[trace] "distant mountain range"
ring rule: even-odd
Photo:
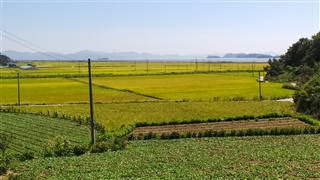
[[[211,58],[209,59],[218,58],[273,58],[274,56],[266,54],[256,54],[234,53],[229,53],[223,56],[209,55],[177,55],[173,54],[165,55],[161,55],[148,53],[126,52],[111,52],[113,53],[84,50],[79,52],[66,54],[51,52],[28,52],[8,51],[4,51],[3,54],[9,56],[11,59],[19,61],[20,60],[85,60],[89,58],[93,60],[148,60],[146,59],[153,60],[180,60],[204,59]]]
[[[249,54],[241,53],[229,53],[225,55],[224,54],[223,58],[271,58],[275,57],[267,54],[261,54],[253,53]]]

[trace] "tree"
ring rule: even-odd
[[[11,60],[8,56],[2,55],[0,53],[0,65],[2,66],[6,66]]]
[[[275,57],[272,61],[270,58],[268,62],[269,66],[264,68],[264,70],[268,71],[267,72],[267,76],[277,76],[283,73],[284,69],[284,65],[278,60],[276,60]]]
[[[320,106],[320,78],[319,74],[316,74],[299,90],[295,92],[294,97],[294,102],[296,103],[296,107],[297,111],[303,113],[311,115],[317,118],[320,118],[320,110],[319,112]]]
[[[305,58],[308,51],[311,45],[311,40],[310,40],[306,38],[300,38],[298,42],[294,43],[287,51],[285,55],[281,56],[280,61],[286,65],[286,66],[290,66],[295,67],[299,66],[303,64],[303,59]]]

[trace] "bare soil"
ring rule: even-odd
[[[233,130],[256,129],[282,128],[291,127],[305,127],[309,126],[309,125],[297,119],[289,118],[278,118],[274,119],[252,120],[237,121],[219,122],[206,123],[188,124],[171,125],[155,126],[140,127],[135,129],[133,132],[133,135],[146,134],[151,132],[157,134],[176,132],[183,133],[192,132],[201,132],[210,130],[217,131],[223,130],[228,131]]]

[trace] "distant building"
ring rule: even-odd
[[[32,65],[29,65],[25,66],[20,66],[20,69],[25,70],[37,70],[38,68],[36,66]]]
[[[16,63],[17,62],[11,62],[7,63],[7,66],[11,68],[14,67],[18,67]]]

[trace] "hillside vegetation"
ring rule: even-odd
[[[278,60],[274,59],[269,61],[269,67],[265,68],[268,71],[267,76],[272,79],[276,80],[289,81],[293,81],[297,83],[297,87],[294,88],[297,90],[294,96],[294,100],[296,104],[296,110],[301,113],[305,113],[311,115],[315,117],[320,118],[319,107],[320,109],[320,42],[320,32],[310,39],[306,38],[302,38],[291,46],[285,54]]]

